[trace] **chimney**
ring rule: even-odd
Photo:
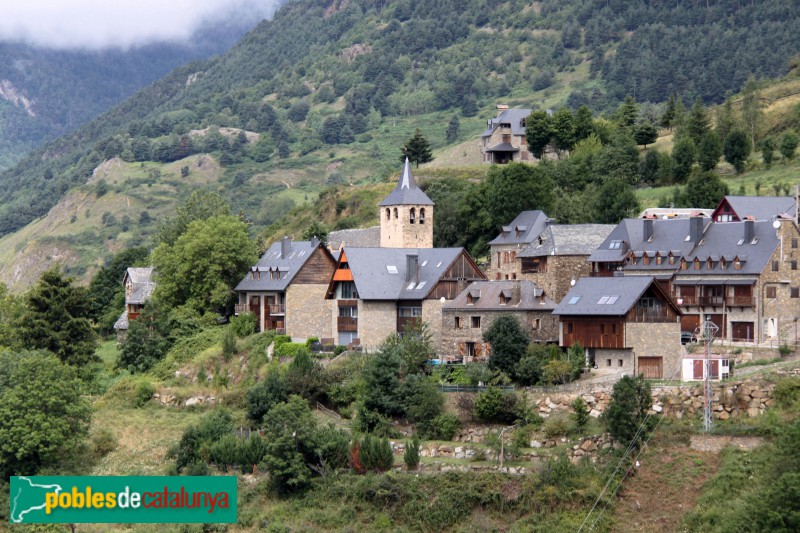
[[[406,277],[406,282],[417,281],[418,279],[418,272],[419,268],[418,263],[418,254],[407,254]]]
[[[320,242],[318,237],[317,236],[313,236],[310,241],[311,247],[312,249],[316,249],[319,245]]]
[[[289,237],[286,236],[281,239],[281,258],[286,260],[291,251],[291,241]]]
[[[690,223],[690,241],[696,244],[699,243],[703,236],[703,231],[704,221],[703,217],[692,217],[689,219]]]
[[[654,221],[651,219],[643,219],[643,242],[647,242],[651,239],[653,235],[653,231]]]
[[[749,243],[755,238],[754,231],[754,220],[744,220],[744,236],[743,234],[744,245]]]

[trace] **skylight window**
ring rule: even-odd
[[[581,298],[581,296],[574,296],[569,300],[568,305],[575,305]]]
[[[439,262],[436,266],[436,268],[440,268],[442,264],[442,262]]]
[[[418,284],[417,283],[416,289],[419,290],[423,288],[426,284],[426,281],[423,281]]]
[[[411,282],[407,287],[406,291],[407,290],[413,290],[415,286],[415,282]]]
[[[613,250],[620,249],[621,247],[622,241],[620,240],[612,240],[609,246],[609,249]]]
[[[610,297],[611,296],[604,296],[600,298],[601,299],[597,302],[598,304],[599,305],[603,305],[607,303]]]
[[[615,303],[619,298],[619,296],[611,296],[607,302],[606,303],[607,305],[611,305]]]
[[[428,261],[429,260],[425,260],[425,262],[424,260],[420,266],[423,267],[427,265]]]
[[[386,266],[388,274],[398,274],[398,270],[396,266],[394,265],[388,265]]]

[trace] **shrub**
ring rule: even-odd
[[[779,405],[785,408],[792,408],[800,403],[800,378],[792,377],[788,377],[779,380],[776,384],[774,390],[774,397]]]
[[[641,375],[635,378],[624,376],[614,385],[611,400],[604,414],[605,421],[609,432],[613,438],[624,445],[636,441],[640,442],[646,435],[646,427],[640,432],[640,427],[647,419],[647,412],[652,405],[649,382],[648,384]]]
[[[457,416],[447,413],[442,413],[433,419],[430,424],[430,438],[440,440],[451,440],[460,428],[461,427],[461,423]]]
[[[504,315],[495,319],[484,334],[484,340],[491,343],[492,353],[489,359],[489,368],[499,370],[511,375],[525,352],[530,340],[529,336],[516,317],[512,315]]]
[[[289,398],[290,388],[277,369],[273,369],[266,376],[264,380],[258,383],[249,389],[247,393],[247,418],[257,424],[261,423],[263,416],[279,403],[285,401]]]
[[[91,449],[94,456],[100,459],[116,449],[118,445],[118,441],[112,432],[103,429],[91,436]]]
[[[517,449],[522,448],[526,448],[530,447],[530,439],[532,428],[530,425],[523,425],[516,428],[513,433],[512,438],[512,443],[513,447]]]
[[[792,353],[793,349],[788,343],[784,342],[779,347],[779,352],[781,356],[787,356]]]
[[[374,471],[375,472],[384,472],[392,468],[393,464],[393,457],[391,445],[386,437],[380,439],[369,434],[367,434],[354,446],[355,454],[351,453],[351,460],[355,459],[353,466],[355,470],[363,469],[364,472]]]
[[[201,450],[205,451],[217,441],[233,432],[233,424],[231,416],[224,408],[218,408],[203,416],[198,424],[189,426],[184,432],[179,442],[169,450],[168,457],[175,458],[175,467],[178,472],[187,467],[201,460]]]
[[[513,422],[517,416],[517,400],[515,394],[511,393],[506,394],[496,387],[490,387],[483,392],[479,393],[474,402],[475,410],[475,416],[481,420],[509,423]]]
[[[435,384],[425,377],[418,374],[414,374],[406,377],[401,386],[401,403],[406,416],[410,421],[423,426],[426,433],[431,431],[430,424],[442,411],[444,400],[443,394],[438,389]]]
[[[577,397],[571,404],[573,411],[573,420],[578,430],[582,430],[588,422],[589,418],[589,412],[587,404],[581,397]]]
[[[256,332],[257,324],[257,316],[253,313],[248,312],[239,315],[231,317],[230,322],[231,327],[238,337],[246,337],[252,335]]]
[[[226,327],[222,337],[222,349],[223,357],[226,361],[230,361],[230,360],[236,351],[236,335],[232,327]]]
[[[551,438],[561,437],[567,435],[571,428],[569,417],[564,413],[555,413],[545,420],[542,426],[542,430],[547,438]]]
[[[138,408],[144,407],[148,403],[152,400],[153,395],[155,392],[155,388],[150,382],[145,380],[141,380],[138,384],[136,390],[135,403]]]
[[[305,350],[306,348],[305,343],[284,342],[278,345],[276,340],[274,355],[280,357],[293,357],[297,355],[298,351],[302,349]]]
[[[412,441],[406,443],[406,447],[404,453],[404,461],[408,470],[412,471],[418,468],[420,460],[420,442],[415,436]]]

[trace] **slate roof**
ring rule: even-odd
[[[342,246],[355,247],[380,247],[380,226],[374,226],[363,229],[350,229],[331,231],[328,235],[328,243],[331,249],[339,250]]]
[[[547,224],[548,217],[540,210],[522,211],[508,226],[503,225],[501,233],[496,238],[489,242],[489,245],[530,244],[544,230]]]
[[[687,218],[697,216],[711,217],[714,209],[700,208],[657,208],[650,207],[652,208],[647,208],[640,213],[639,218],[653,218],[657,219],[668,218]]]
[[[652,241],[644,242],[644,231],[645,219],[625,219],[618,224],[598,248],[589,256],[588,260],[594,262],[619,262],[624,260],[630,250],[660,252],[672,252],[672,255],[681,256],[688,254],[694,246],[694,242],[687,240],[690,232],[690,218],[678,218],[674,219],[666,219],[652,220],[653,228]],[[660,265],[665,270],[674,269],[675,265]],[[712,221],[704,218],[703,224],[706,229]],[[652,263],[648,267],[656,268],[656,264]]]
[[[742,221],[747,217],[752,217],[756,220],[769,220],[782,215],[788,215],[790,219],[794,217],[794,210],[795,202],[793,197],[743,196],[725,196],[724,198]]]
[[[285,257],[281,256],[282,240],[272,244],[255,266],[251,267],[251,271],[236,286],[235,291],[285,291],[287,287],[300,269],[308,260],[319,245],[317,241],[288,241],[289,250]]]
[[[517,311],[552,311],[556,306],[555,302],[543,293],[545,292],[532,281],[516,280],[509,280],[505,281],[474,281],[452,301],[445,304],[443,309],[463,309],[506,312]],[[501,304],[501,294],[509,295],[510,299],[507,303]],[[478,297],[468,304],[468,295],[477,293]]]
[[[122,311],[122,313],[118,319],[113,325],[113,329],[118,330],[126,330],[129,328],[128,315],[127,309]]]
[[[539,257],[549,255],[589,255],[602,244],[615,227],[614,225],[600,224],[577,224],[573,225],[548,225],[540,235],[534,237],[533,243],[518,253],[516,257]]]
[[[151,295],[155,287],[153,276],[154,269],[151,267],[129,267],[124,278],[124,282],[129,279],[133,286],[131,295],[126,297],[126,304],[144,304]]]
[[[766,268],[773,253],[781,243],[770,220],[752,222],[754,239],[748,242],[744,242],[744,227],[747,222],[715,223],[708,227],[701,243],[693,248],[686,258],[689,265],[687,270],[681,271],[682,274],[693,274],[706,275],[713,274],[729,276],[758,275]],[[741,259],[741,270],[735,270],[732,263],[735,256]],[[693,264],[695,257],[701,261],[700,270],[693,270]],[[724,271],[721,267],[720,258],[725,258],[728,264]],[[707,260],[710,256],[712,260],[712,268],[708,269]]]
[[[411,171],[411,166],[407,157],[405,163],[404,170],[398,181],[396,188],[378,205],[382,206],[405,205],[434,205],[434,202],[418,187]]]
[[[488,120],[487,129],[482,135],[482,137],[487,137],[491,136],[494,130],[501,124],[510,124],[512,135],[525,135],[525,128],[523,124],[524,119],[530,115],[532,109],[508,109],[499,114],[498,116]]]
[[[579,279],[552,313],[556,315],[575,316],[592,316],[596,315],[609,316],[623,316],[633,307],[641,296],[654,282],[654,278],[650,276],[614,276],[610,277],[584,277]]]
[[[463,253],[467,253],[462,248],[344,248],[345,253],[360,300],[419,300],[425,298],[449,267]],[[406,281],[407,263],[407,255],[418,255],[418,275],[415,280]]]
[[[518,152],[521,150],[515,147],[509,143],[500,143],[496,145],[485,150],[487,152]]]

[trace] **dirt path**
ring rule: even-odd
[[[684,447],[674,447],[670,448],[652,447],[640,456],[641,467],[635,476],[627,479],[619,495],[613,515],[613,525],[611,531],[620,532],[645,532],[662,533],[678,531],[683,515],[693,507],[702,487],[706,480],[716,472],[718,467],[718,456],[714,453],[697,451]]]

